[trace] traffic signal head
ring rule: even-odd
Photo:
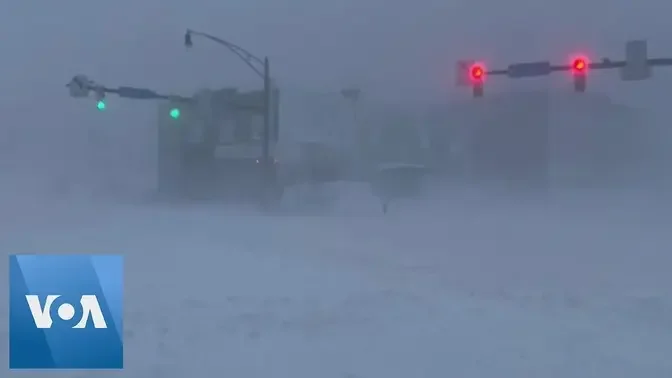
[[[470,77],[472,81],[476,82],[480,82],[484,80],[485,74],[485,69],[483,65],[478,63],[471,65],[469,72]]]
[[[178,108],[172,108],[169,113],[170,117],[174,119],[178,119],[180,117],[181,113],[180,109]]]
[[[572,60],[571,67],[572,73],[576,75],[585,75],[588,69],[589,64],[586,58],[581,57],[577,57]]]
[[[571,61],[570,68],[573,78],[574,90],[581,93],[586,91],[587,83],[587,72],[589,68],[589,63],[588,59],[582,56],[575,56]]]
[[[483,85],[486,73],[486,70],[483,64],[479,63],[473,63],[469,68],[469,78],[471,82],[472,88],[473,97],[482,97],[484,93],[484,89]]]
[[[104,100],[100,100],[97,102],[97,106],[98,110],[102,110],[101,111],[106,109],[106,105]]]

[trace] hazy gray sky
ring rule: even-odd
[[[330,91],[349,85],[361,85],[369,94],[401,98],[444,95],[454,90],[453,61],[462,57],[480,57],[491,66],[503,66],[517,59],[542,59],[565,60],[571,52],[583,50],[598,58],[607,54],[617,58],[623,55],[623,42],[630,38],[649,38],[651,54],[671,55],[668,20],[672,4],[663,0],[595,0],[591,1],[487,0],[406,0],[310,0],[285,0],[227,1],[197,0],[42,1],[4,0],[0,12],[3,65],[0,80],[3,84],[0,106],[4,127],[34,127],[48,124],[56,130],[66,124],[88,127],[90,122],[121,125],[140,122],[153,123],[157,108],[152,104],[109,99],[110,111],[101,118],[90,101],[69,99],[64,85],[74,74],[83,73],[109,86],[134,85],[187,94],[202,86],[240,85],[249,87],[259,85],[258,78],[233,55],[207,41],[195,40],[195,48],[187,53],[182,45],[183,31],[188,27],[212,33],[239,44],[260,55],[268,54],[272,59],[273,72],[281,84],[287,87]],[[672,69],[666,74],[663,69],[656,72],[656,79],[645,83],[620,84],[615,73],[591,76],[589,86],[626,98],[667,101]],[[513,85],[538,85],[567,79],[536,79],[527,84],[503,79],[489,81],[487,89]]]
[[[0,15],[0,30],[3,36],[3,61],[2,82],[11,87],[22,86],[21,94],[27,96],[33,91],[24,85],[60,86],[77,72],[87,73],[101,81],[150,85],[167,89],[190,89],[201,84],[217,84],[229,81],[247,85],[255,84],[255,77],[231,55],[207,43],[201,43],[188,55],[182,47],[182,33],[186,27],[204,30],[241,44],[259,55],[268,54],[273,58],[274,70],[280,81],[302,87],[337,87],[346,82],[360,83],[364,86],[432,90],[444,86],[452,87],[452,63],[461,56],[474,56],[503,65],[514,59],[562,59],[576,48],[599,53],[622,54],[622,41],[634,37],[649,37],[654,52],[664,53],[667,18],[672,6],[663,0],[626,1],[622,0],[568,1],[497,0],[446,1],[434,0],[357,0],[325,1],[321,0],[189,1],[161,0],[89,2],[75,1],[45,2],[6,0]]]

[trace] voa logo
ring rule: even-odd
[[[52,308],[61,295],[47,295],[43,305],[38,295],[25,295],[33,319],[37,328],[42,329],[48,329],[52,327],[53,321],[51,314]],[[82,315],[78,322],[71,327],[74,329],[81,329],[86,328],[90,318],[94,328],[101,329],[106,329],[107,325],[97,298],[95,295],[82,295],[79,302],[82,310]],[[76,316],[76,308],[70,303],[65,302],[58,305],[56,313],[59,318],[64,321],[70,321]]]
[[[124,261],[121,255],[67,255],[46,254],[42,255],[9,255],[9,369],[123,369],[124,363],[123,340],[124,336],[123,317],[124,277],[123,273]]]

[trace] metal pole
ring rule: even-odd
[[[265,100],[264,117],[263,144],[263,160],[266,170],[266,175],[268,172],[270,161],[271,118],[271,90],[272,92],[271,84],[269,62],[268,56],[264,60],[264,96]]]
[[[262,166],[262,201],[265,206],[269,206],[271,198],[273,185],[272,168],[271,164],[273,164],[271,160],[270,153],[271,125],[271,90],[272,92],[270,75],[269,60],[266,56],[264,59],[264,111],[263,149]]]

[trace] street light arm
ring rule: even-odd
[[[226,48],[238,56],[242,60],[259,76],[263,79],[264,85],[264,133],[262,149],[263,153],[264,169],[264,181],[270,180],[274,180],[273,168],[270,162],[270,151],[271,129],[273,106],[272,91],[273,91],[268,57],[261,59],[243,48],[239,46],[212,35],[205,33],[187,29],[184,38],[184,43],[186,47],[192,47],[192,38],[194,35],[206,38]],[[264,67],[261,69],[257,66]]]
[[[256,56],[245,49],[237,45],[224,40],[215,36],[205,33],[188,29],[187,31],[187,35],[194,35],[202,37],[210,40],[223,46],[227,48],[235,54],[242,60],[256,73],[263,78],[264,76],[263,72],[257,67],[253,63],[264,66],[264,61]]]
[[[122,86],[115,88],[111,88],[97,83],[89,79],[84,75],[77,75],[65,86],[70,89],[70,93],[72,97],[84,98],[89,96],[92,91],[101,98],[106,94],[115,94],[123,98],[146,100],[156,100],[191,101],[192,98],[175,95],[168,95],[157,93],[156,91],[146,88]]]

